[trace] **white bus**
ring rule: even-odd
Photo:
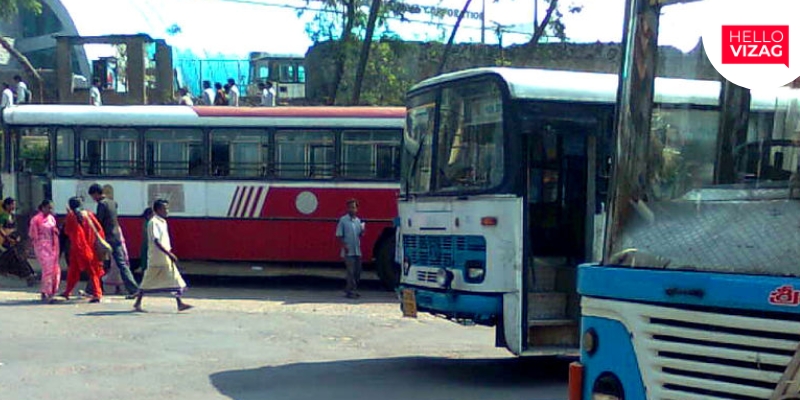
[[[483,68],[452,73],[428,79],[412,88],[407,99],[407,123],[403,145],[397,260],[401,265],[401,288],[404,314],[412,316],[421,311],[460,321],[497,327],[497,344],[519,355],[577,355],[579,304],[576,288],[576,265],[601,259],[615,106],[618,80],[616,75],[527,69]],[[655,84],[655,104],[660,123],[654,123],[653,140],[669,141],[707,137],[716,126],[720,82],[658,78]],[[753,94],[752,113],[768,118],[775,108],[775,96]],[[677,190],[665,179],[659,190]],[[696,173],[709,174],[705,165]]]

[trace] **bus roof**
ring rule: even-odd
[[[477,68],[445,74],[425,80],[411,88],[411,92],[453,81],[492,75],[497,76],[504,81],[507,86],[512,99],[583,102],[588,103],[615,103],[618,85],[618,77],[612,74],[521,68]],[[655,87],[655,99],[656,103],[714,106],[719,105],[720,82],[669,78],[656,78]],[[752,91],[752,108],[758,110],[775,109],[777,102],[799,96],[788,87],[765,91]]]
[[[401,107],[276,107],[272,108],[260,107],[214,107],[156,106],[103,106],[99,107],[87,105],[24,105],[5,109],[3,115],[5,124],[34,126],[39,125],[51,125],[70,126],[74,125],[97,126],[154,126],[185,127],[264,127],[268,126],[289,127],[334,127],[339,126],[371,128],[403,128],[405,121],[405,110]]]

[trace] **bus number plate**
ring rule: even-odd
[[[417,318],[417,309],[415,291],[411,289],[402,289],[402,309],[404,317]]]

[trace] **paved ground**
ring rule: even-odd
[[[34,289],[23,288],[16,282],[0,279],[0,399],[49,399],[233,399],[237,400],[374,399],[483,399],[565,399],[566,364],[562,362],[514,359],[504,350],[493,348],[493,329],[462,326],[425,316],[415,320],[402,318],[394,294],[371,286],[360,301],[346,300],[340,296],[339,282],[316,279],[227,280],[189,279],[191,287],[186,300],[197,307],[187,313],[176,314],[174,300],[167,298],[147,298],[144,305],[149,314],[130,313],[131,302],[117,296],[108,296],[98,305],[79,300],[53,305],[38,305]]]

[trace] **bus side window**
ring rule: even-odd
[[[138,152],[138,132],[132,129],[122,128],[86,128],[81,133],[81,170],[84,175],[130,176],[136,173],[138,169],[136,163]]]
[[[57,176],[74,176],[75,172],[75,134],[73,130],[68,128],[59,128],[56,132],[56,157],[55,168]]]
[[[18,170],[34,174],[44,174],[50,171],[50,137],[48,128],[40,127],[34,127],[20,129],[16,132],[20,135]]]
[[[268,135],[266,131],[253,129],[219,129],[212,132],[211,172],[213,176],[260,177],[266,176],[268,171],[267,166],[269,151]]]
[[[277,173],[279,177],[286,178],[332,178],[335,161],[334,134],[330,131],[303,131],[281,130],[276,132],[275,137],[277,149]]]
[[[348,178],[385,179],[393,179],[398,176],[397,167],[399,156],[400,132],[386,131],[344,131],[342,137],[342,175]]]
[[[195,129],[148,129],[145,135],[147,150],[147,174],[151,176],[204,176],[206,163],[201,130]]]

